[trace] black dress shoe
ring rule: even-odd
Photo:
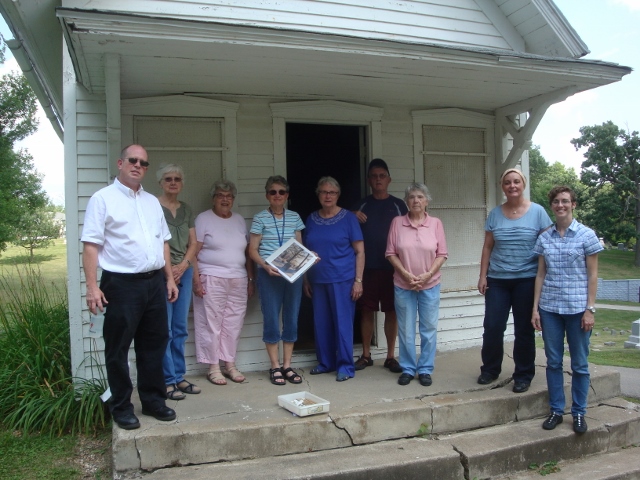
[[[485,372],[483,372],[478,378],[477,383],[483,385],[489,384],[496,380],[499,377],[497,377]]]
[[[430,374],[419,374],[419,381],[422,386],[431,386],[432,384],[432,379]]]
[[[513,388],[513,392],[516,393],[522,393],[526,392],[529,388],[530,387],[530,383],[522,382],[515,382]]]
[[[409,384],[414,378],[414,376],[407,373],[403,373],[399,378],[398,380],[398,384],[402,386],[405,386]]]
[[[173,421],[176,417],[176,412],[172,409],[166,406],[163,406],[153,410],[148,410],[143,407],[142,412],[143,415],[151,416],[161,421]]]
[[[554,413],[551,413],[547,419],[543,422],[542,427],[543,429],[548,430],[553,430],[557,425],[562,423],[563,419],[562,415]]]
[[[132,413],[112,418],[121,429],[130,430],[139,428],[140,424],[138,418]]]

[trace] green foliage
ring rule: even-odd
[[[24,212],[18,220],[15,226],[15,239],[13,243],[26,249],[29,251],[29,257],[33,259],[34,249],[45,248],[53,244],[54,239],[60,237],[60,227],[54,220],[55,213],[51,207],[48,206],[44,208],[38,208],[30,211]]]
[[[585,160],[582,165],[581,181],[590,188],[590,194],[594,201],[593,215],[603,217],[596,222],[601,225],[609,225],[600,234],[606,235],[608,239],[635,241],[640,235],[640,138],[637,131],[629,133],[609,121],[601,125],[585,126],[580,129],[581,137],[570,140],[576,149],[586,148],[584,155]],[[636,242],[636,251],[635,264],[640,267],[640,250]],[[601,202],[605,213],[600,214]]]
[[[32,478],[55,480],[72,479],[78,478],[80,471],[70,466],[68,460],[73,454],[75,439],[71,437],[53,438],[49,436],[27,436],[17,435],[12,432],[1,432],[0,437],[0,451],[2,451],[2,462],[0,462],[0,478],[7,480],[20,480]]]
[[[40,432],[59,435],[68,432],[93,432],[106,425],[107,419],[99,396],[106,388],[105,379],[75,380],[71,377],[70,348],[66,294],[46,286],[41,276],[30,268],[18,272],[20,279],[19,284],[3,275],[0,280],[0,419],[6,428],[21,431],[25,434]]]
[[[541,154],[538,146],[534,146],[529,149],[530,185],[530,200],[544,207],[549,215],[553,218],[549,205],[548,193],[554,187],[560,185],[566,185],[573,189],[576,193],[579,206],[583,203],[582,201],[585,196],[586,187],[580,181],[574,169],[566,167],[558,161],[551,166]],[[578,217],[578,211],[574,214]]]
[[[422,423],[419,428],[416,434],[418,436],[423,437],[428,435],[429,433],[430,427],[428,424]]]
[[[4,75],[0,81],[0,135],[5,138],[12,144],[19,140],[23,139],[37,131],[38,121],[36,117],[37,105],[35,95],[23,74],[11,73]]]
[[[556,473],[561,470],[558,466],[558,461],[550,461],[544,463],[540,465],[535,463],[530,464],[528,468],[531,470],[537,471],[541,476],[545,476],[552,473]]]
[[[626,250],[608,249],[598,253],[598,277],[606,280],[627,279],[636,279],[640,278],[640,269],[634,266],[634,253]]]

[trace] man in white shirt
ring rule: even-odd
[[[82,237],[83,247],[83,266],[86,278],[86,302],[92,314],[106,309],[103,331],[107,377],[111,392],[109,407],[114,421],[123,429],[138,429],[140,424],[131,401],[132,387],[128,364],[128,351],[134,339],[138,374],[138,390],[142,406],[142,413],[163,421],[176,419],[175,411],[166,406],[166,390],[162,365],[162,361],[168,339],[168,327],[166,301],[174,302],[179,294],[171,270],[168,242],[171,238],[162,209],[156,197],[144,191],[141,184],[149,165],[147,151],[141,145],[131,145],[124,148],[117,163],[119,174],[112,184],[96,192],[87,205]],[[99,287],[97,281],[97,266],[103,269]]]

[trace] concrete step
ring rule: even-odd
[[[573,480],[581,478],[592,480],[635,480],[640,479],[640,449],[636,446],[631,446],[618,451],[594,455],[576,460],[570,460],[558,462],[550,478],[554,480]],[[529,472],[512,474],[495,478],[495,480],[540,480],[541,473],[539,468],[531,468]]]
[[[177,421],[168,423],[141,416],[142,429],[127,431],[115,427],[113,441],[114,471],[119,475],[179,466],[207,464],[264,458],[267,462],[290,455],[327,451],[329,456],[354,456],[353,448],[368,445],[372,451],[386,451],[377,443],[406,439],[425,434],[441,437],[456,432],[475,431],[477,436],[483,429],[546,416],[548,412],[548,397],[544,375],[538,374],[527,393],[513,394],[509,377],[503,377],[489,387],[476,384],[479,352],[471,350],[439,355],[433,387],[424,388],[416,380],[406,387],[396,385],[397,376],[379,366],[369,367],[347,382],[336,382],[332,375],[309,376],[304,369],[298,369],[304,380],[303,385],[272,386],[263,373],[247,372],[248,382],[218,387],[194,379],[203,389],[203,393],[172,404],[178,413]],[[277,394],[298,392],[304,390],[331,401],[331,411],[327,414],[297,418],[277,405]],[[605,367],[591,366],[590,405],[596,405],[620,394],[619,373]],[[566,376],[565,392],[570,399],[570,377]],[[450,449],[445,449],[447,459],[451,454]],[[415,443],[409,440],[406,449]],[[425,445],[423,438],[416,444]],[[305,456],[305,462],[312,458]]]
[[[624,447],[640,443],[640,407],[621,399],[612,399],[605,405],[590,408],[587,417],[589,428],[587,433],[579,435],[574,434],[570,415],[565,417],[565,422],[552,431],[546,431],[541,428],[543,417],[461,433],[440,435],[433,434],[425,436],[332,450],[203,465],[160,469],[143,477],[149,480],[167,480],[224,478],[226,480],[259,479],[387,479],[391,480],[423,478],[440,480],[487,479],[518,472],[525,475],[530,465],[554,461],[562,462],[619,450]],[[599,477],[585,476],[590,479]]]

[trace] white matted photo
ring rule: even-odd
[[[265,260],[267,263],[277,269],[280,274],[287,280],[292,283],[294,282],[310,268],[315,262],[318,257],[293,238],[291,238]]]

